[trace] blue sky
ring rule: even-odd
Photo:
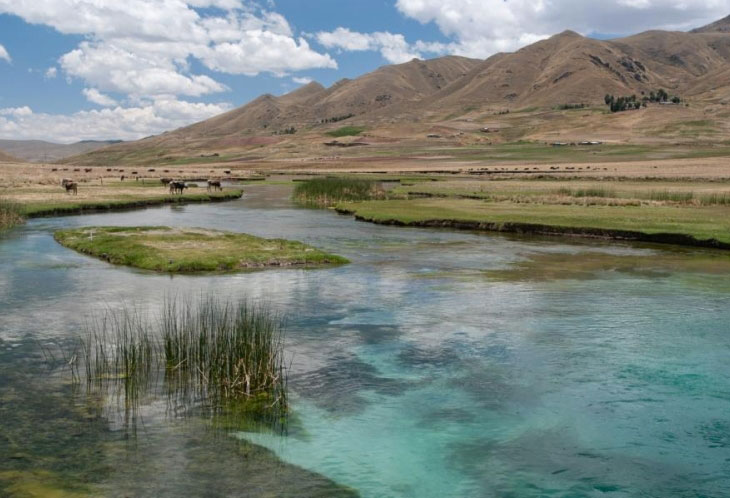
[[[282,94],[312,79],[327,86],[342,78],[353,78],[382,65],[451,54],[485,58],[498,51],[511,51],[566,29],[601,38],[608,32],[618,36],[655,28],[683,30],[710,22],[730,13],[730,0],[607,0],[597,3],[580,0],[274,0],[77,0],[0,0],[0,139],[43,139],[61,142],[107,138],[136,139],[198,121],[240,105],[263,93]]]

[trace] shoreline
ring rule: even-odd
[[[416,221],[404,221],[394,218],[381,219],[359,215],[354,210],[342,208],[334,208],[338,214],[353,216],[356,221],[366,222],[380,225],[423,228],[440,228],[486,232],[507,233],[561,237],[575,237],[591,239],[652,243],[690,247],[730,250],[730,243],[726,243],[713,239],[699,239],[690,235],[678,233],[649,233],[631,230],[609,229],[585,227],[570,227],[532,223],[476,221],[452,219],[431,219]]]
[[[89,213],[132,210],[169,204],[186,204],[222,202],[239,199],[243,196],[243,189],[219,194],[204,194],[194,197],[183,197],[168,196],[145,199],[138,199],[126,201],[94,201],[84,204],[70,204],[66,206],[58,205],[46,208],[40,208],[24,214],[27,219],[45,217],[66,216]]]

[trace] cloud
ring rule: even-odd
[[[687,29],[708,23],[726,15],[730,9],[730,0],[607,0],[600,2],[588,2],[584,0],[442,0],[396,0],[396,7],[401,13],[422,23],[435,23],[443,34],[451,38],[452,42],[445,47],[448,53],[484,58],[496,52],[513,50],[566,29],[571,29],[582,33],[631,34],[649,29]]]
[[[57,77],[57,67],[53,66],[47,69],[44,75],[45,79],[53,79]]]
[[[287,20],[279,14],[240,0],[110,0],[36,0],[32,1],[0,0],[0,13],[15,14],[30,23],[48,25],[61,33],[79,35],[86,37],[75,49],[61,56],[58,63],[68,77],[82,79],[88,86],[137,98],[171,95],[196,96],[226,91],[227,87],[206,74],[195,74],[191,69],[193,59],[211,70],[223,73],[253,75],[265,72],[281,75],[312,68],[337,68],[336,62],[328,55],[316,52],[302,38],[296,38]],[[196,9],[206,9],[203,14]]]
[[[97,89],[91,88],[85,88],[82,92],[87,99],[89,101],[103,107],[109,107],[116,106],[118,103],[112,98],[99,92]]]
[[[293,77],[292,80],[295,83],[301,85],[306,85],[312,82],[313,80],[312,78],[306,77]]]
[[[416,57],[451,54],[477,58],[486,58],[498,52],[513,51],[567,29],[571,29],[586,34],[631,34],[650,29],[683,30],[703,25],[726,15],[730,9],[730,0],[606,0],[599,3],[580,0],[396,0],[395,6],[404,15],[425,24],[434,23],[447,38],[445,42],[420,40],[408,42],[403,35],[386,32],[359,33],[342,26],[330,32],[320,32],[313,36],[325,48],[343,51],[379,51],[387,62],[396,63],[404,62]]]
[[[130,95],[136,97],[146,97],[160,95],[175,95],[196,96],[223,91],[228,88],[206,75],[197,75],[183,74],[172,59],[141,50],[128,50],[112,43],[100,42],[82,42],[78,48],[62,56],[59,61],[61,66],[67,74],[80,78],[89,84],[103,90]]]
[[[33,114],[31,108],[27,106],[12,108],[4,108],[0,109],[0,116],[4,116],[21,117],[29,116]]]
[[[323,46],[330,49],[334,48],[346,51],[379,51],[385,60],[391,63],[403,63],[420,56],[420,52],[416,51],[405,39],[404,35],[387,32],[364,33],[354,32],[347,28],[340,27],[331,32],[320,32],[315,35],[316,40]]]
[[[12,139],[42,139],[62,143],[71,143],[83,140],[95,140],[112,139],[135,140],[209,118],[231,109],[231,104],[213,104],[195,103],[169,98],[162,98],[133,107],[119,107],[77,112],[70,115],[35,113],[28,107],[0,109],[0,137]]]
[[[9,62],[11,62],[11,58],[9,54],[3,45],[0,45],[0,59]]]

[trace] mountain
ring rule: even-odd
[[[122,142],[118,140],[100,141],[83,141],[72,144],[59,144],[37,140],[0,140],[0,148],[11,155],[24,160],[32,162],[54,162],[72,156],[85,153],[105,147],[112,144],[116,144]]]
[[[1,150],[0,151],[0,162],[22,162],[22,161],[8,154]]]
[[[176,131],[178,135],[190,137],[211,136],[226,136],[230,134],[251,134],[267,130],[273,132],[281,131],[292,126],[299,127],[340,119],[346,116],[358,116],[375,110],[389,107],[395,104],[419,101],[461,78],[482,61],[456,56],[450,56],[426,61],[415,60],[402,64],[382,67],[375,71],[353,80],[343,79],[327,89],[315,81],[279,98],[266,94],[239,108],[208,120]]]
[[[692,33],[711,33],[715,32],[728,33],[730,32],[730,16],[729,16],[703,27],[692,30]]]
[[[533,106],[553,106],[570,103],[587,103],[600,104],[605,94],[625,95],[646,94],[660,87],[684,96],[695,88],[699,79],[728,68],[730,63],[730,35],[651,31],[630,37],[605,41],[587,38],[571,31],[567,31],[526,47],[512,54],[501,54],[485,61],[461,79],[438,92],[430,98],[429,108],[449,108],[482,102],[513,108]]]
[[[243,106],[200,123],[135,142],[122,144],[68,159],[68,163],[107,164],[114,161],[161,162],[211,155],[227,161],[291,157],[304,153],[321,154],[324,133],[343,126],[366,126],[370,141],[406,140],[440,132],[453,137],[466,130],[477,134],[464,139],[478,142],[480,125],[495,124],[510,130],[491,140],[542,139],[563,129],[574,135],[584,133],[582,123],[560,110],[581,103],[601,112],[593,113],[591,133],[598,133],[606,123],[611,123],[613,137],[625,141],[681,139],[682,121],[706,122],[705,131],[716,138],[730,138],[726,113],[722,107],[730,101],[730,17],[690,32],[651,31],[612,40],[596,40],[568,30],[511,53],[499,53],[483,61],[453,56],[383,67],[353,80],[341,80],[328,88],[313,82],[283,96],[264,95]],[[692,102],[691,108],[649,109],[615,116],[603,112],[605,94],[646,96],[660,88]],[[685,136],[702,137],[685,130]]]

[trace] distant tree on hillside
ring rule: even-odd
[[[656,91],[651,91],[648,97],[644,96],[639,100],[636,95],[616,97],[607,93],[604,98],[604,102],[609,106],[611,112],[622,112],[622,111],[639,109],[647,106],[647,102],[655,102],[659,103],[666,102],[671,102],[675,104],[681,103],[681,98],[677,96],[670,96],[663,88]]]

